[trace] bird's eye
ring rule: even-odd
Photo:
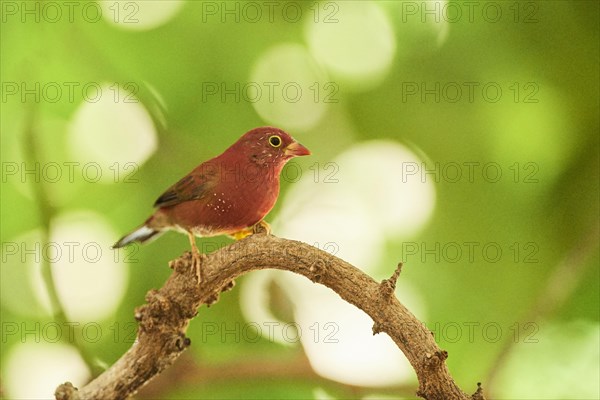
[[[277,147],[281,146],[282,142],[280,136],[276,135],[271,135],[268,140],[270,145],[273,147]]]

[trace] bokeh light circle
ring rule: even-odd
[[[282,44],[270,48],[260,55],[252,69],[248,86],[243,92],[250,100],[259,115],[270,124],[294,130],[307,130],[313,127],[320,121],[327,111],[327,104],[324,100],[327,82],[326,74],[317,64],[303,46],[296,44]]]
[[[85,322],[96,322],[112,314],[124,296],[128,280],[128,270],[123,266],[124,254],[110,248],[118,235],[103,217],[91,211],[75,211],[59,216],[54,220],[48,249],[42,255],[53,261],[51,266],[59,297],[69,319]],[[47,292],[40,275],[36,274],[31,276],[40,302],[50,309]]]
[[[315,23],[313,19],[306,19],[305,35],[311,53],[320,63],[324,64],[333,76],[352,87],[369,87],[380,82],[385,76],[392,64],[396,49],[396,41],[392,25],[388,17],[380,6],[374,2],[336,2],[338,8],[333,21],[326,23],[322,21]]]
[[[435,188],[432,182],[414,171],[420,171],[423,160],[405,146],[390,140],[377,140],[359,144],[351,148],[336,158],[335,162],[339,164],[341,184],[348,185],[351,181],[355,188],[362,188],[354,191],[369,208],[369,214],[385,234],[392,236],[410,237],[420,230],[432,215],[435,205]]]
[[[377,279],[388,240],[413,236],[424,227],[433,213],[435,202],[435,191],[433,183],[407,171],[419,170],[422,160],[406,146],[392,140],[376,140],[356,144],[343,152],[326,167],[330,174],[319,174],[319,180],[311,173],[303,175],[300,181],[291,186],[283,201],[282,209],[273,224],[273,230],[280,236],[305,242],[335,255],[351,263]],[[294,304],[294,320],[301,329],[301,342],[315,371],[327,378],[346,383],[373,386],[407,383],[414,377],[407,361],[389,337],[384,335],[372,336],[370,318],[323,287],[296,275],[271,271],[256,279],[249,279],[242,288],[242,302],[252,299],[251,304],[241,308],[248,321],[268,322],[274,319],[272,311],[263,309],[269,306],[267,289],[270,278],[291,292],[289,298]],[[421,317],[425,316],[424,307],[417,290],[404,283],[400,290],[402,299]],[[315,329],[320,329],[322,335],[336,331],[333,342],[315,339]]]
[[[166,23],[174,17],[185,5],[185,1],[181,0],[155,1],[110,0],[100,0],[99,4],[102,11],[102,17],[111,24],[120,28],[128,30],[149,30],[160,26]]]
[[[284,205],[274,225],[284,236],[312,243],[325,243],[335,237],[339,251],[338,255],[365,268],[377,262],[377,243],[383,242],[385,236],[400,237],[410,237],[423,228],[433,214],[436,195],[433,183],[412,172],[420,170],[423,160],[407,147],[392,140],[374,140],[353,145],[326,166],[332,175],[315,183],[311,174],[307,174],[291,187],[284,200]],[[368,249],[365,255],[359,256],[361,249]],[[312,228],[320,225],[318,231]],[[356,239],[347,241],[343,238]]]
[[[60,343],[49,343],[43,342],[37,343],[27,342],[18,344],[8,352],[7,356],[3,363],[4,374],[2,383],[8,398],[19,399],[49,399],[54,398],[54,392],[59,384],[69,381],[78,388],[90,379],[90,371],[76,349],[71,346]]]
[[[92,180],[98,177],[99,181],[107,183],[116,181],[114,173],[115,168],[122,172],[132,166],[136,168],[143,163],[153,154],[157,147],[157,137],[154,125],[149,114],[133,94],[126,90],[104,84],[98,86],[93,98],[89,98],[80,105],[73,116],[69,126],[67,143],[72,159],[83,164],[82,168],[91,168]]]

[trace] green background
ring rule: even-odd
[[[497,22],[490,22],[478,12],[446,23],[447,35],[441,44],[421,14],[406,15],[406,3],[425,8],[422,2],[381,2],[373,4],[388,18],[396,48],[389,66],[377,83],[361,77],[348,78],[317,58],[312,66],[323,73],[319,85],[335,82],[335,103],[327,103],[324,116],[310,126],[301,121],[323,104],[323,99],[299,111],[294,122],[279,124],[312,150],[313,156],[296,161],[306,173],[314,162],[328,163],[349,148],[374,139],[389,139],[410,147],[432,166],[497,163],[503,171],[503,178],[492,184],[480,170],[473,180],[433,179],[436,194],[434,214],[418,232],[408,238],[386,234],[384,251],[375,269],[376,280],[390,275],[398,260],[406,261],[401,278],[417,290],[428,311],[425,322],[449,354],[448,367],[462,389],[472,392],[480,381],[494,398],[597,398],[599,349],[598,186],[599,74],[598,3],[593,1],[491,2],[504,12]],[[102,215],[119,235],[145,220],[157,195],[200,162],[221,152],[249,128],[274,123],[260,116],[252,102],[230,96],[203,98],[203,84],[214,82],[232,87],[252,81],[253,66],[266,50],[284,43],[310,48],[306,33],[314,13],[315,2],[296,2],[304,17],[295,23],[276,13],[272,23],[264,16],[257,22],[206,15],[206,2],[187,2],[170,18],[155,28],[131,29],[102,20],[91,23],[76,12],[73,23],[65,15],[55,23],[7,12],[18,2],[2,2],[1,54],[2,224],[2,387],[7,399],[11,350],[36,337],[7,334],[7,329],[54,321],[46,312],[33,316],[7,305],[7,299],[26,308],[41,309],[17,255],[7,256],[7,245],[38,228],[42,246],[57,215],[82,208]],[[245,277],[213,307],[203,308],[188,330],[193,346],[171,370],[137,396],[147,398],[414,398],[415,380],[377,389],[350,385],[323,378],[311,369],[301,346],[282,346],[263,337],[255,343],[213,337],[203,341],[202,323],[248,323],[240,310],[239,287],[245,284]],[[157,148],[135,171],[136,182],[52,182],[7,174],[6,168],[23,162],[60,163],[71,160],[68,130],[75,111],[85,102],[79,89],[71,100],[65,94],[56,102],[8,93],[17,84],[35,88],[36,82],[108,82],[128,91],[125,83],[135,83],[134,96],[150,115],[156,131]],[[189,248],[186,237],[169,234],[136,252],[137,262],[122,265],[130,276],[119,307],[97,322],[105,333],[99,341],[79,343],[88,358],[110,366],[131,345],[133,311],[149,289],[160,287],[170,273],[166,263]],[[499,262],[488,262],[478,252],[474,262],[422,255],[410,257],[401,254],[408,241],[434,248],[435,243],[500,243],[506,255]],[[477,88],[473,100],[452,101],[452,92],[421,96],[421,84],[430,89],[452,83],[476,82],[479,89],[490,82],[504,90],[497,101],[488,101]],[[283,319],[293,318],[286,286],[270,287],[271,308]],[[486,340],[480,328],[490,322],[504,329],[500,340]],[[380,171],[368,178],[391,186],[403,184],[389,178],[391,171]],[[322,2],[317,7],[335,3],[342,23],[349,2]],[[449,327],[451,323],[460,326],[463,334],[455,341]],[[467,334],[468,323],[478,324],[472,341]],[[281,209],[281,200],[266,220],[273,220]],[[295,183],[283,182],[281,199]],[[299,65],[283,65],[293,77]],[[404,97],[415,84],[419,94]],[[359,33],[364,28],[359,22],[352,27]],[[475,2],[481,10],[488,2]],[[208,2],[220,8],[226,3]]]

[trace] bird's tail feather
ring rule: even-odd
[[[125,246],[133,242],[145,243],[158,237],[164,232],[151,228],[145,225],[142,225],[120,239],[111,247],[116,248],[120,248]]]

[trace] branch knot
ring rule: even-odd
[[[311,280],[316,283],[320,283],[326,271],[326,268],[324,263],[321,259],[317,258],[316,258],[314,262],[310,265],[309,270],[311,273]]]
[[[375,322],[374,323],[372,329],[373,336],[382,332],[383,332],[384,328],[383,324]]]
[[[77,394],[78,390],[71,382],[67,382],[62,384],[56,389],[55,394],[55,400],[73,400],[78,398]]]
[[[441,366],[448,357],[448,352],[445,350],[439,350],[433,353],[426,353],[425,356],[426,360],[425,363],[429,369],[435,369]]]

